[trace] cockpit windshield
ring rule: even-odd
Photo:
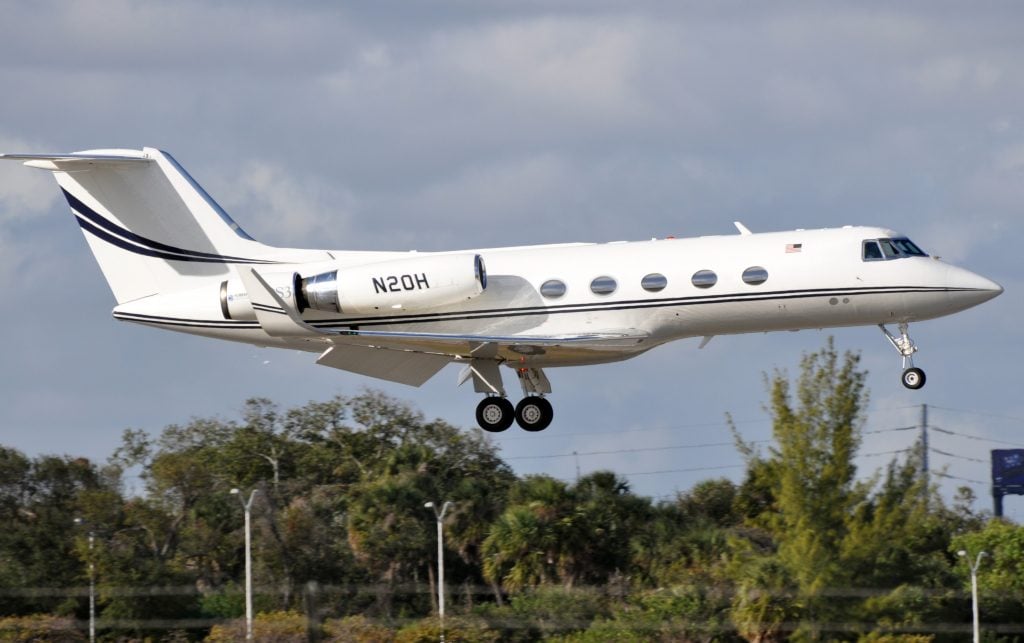
[[[928,255],[906,237],[900,238],[885,238],[864,240],[863,244],[862,259],[866,261],[875,261],[896,259],[910,257],[924,257]]]

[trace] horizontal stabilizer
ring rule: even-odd
[[[22,161],[26,166],[49,170],[62,170],[71,169],[79,165],[110,165],[148,163],[153,161],[142,152],[134,150],[95,150],[91,151],[63,154],[0,154],[0,160]]]

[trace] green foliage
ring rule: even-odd
[[[395,637],[395,632],[390,628],[374,622],[362,615],[356,615],[338,619],[330,619],[324,622],[322,627],[326,641],[336,641],[340,643],[391,643]]]
[[[959,535],[953,539],[949,547],[949,554],[956,557],[955,571],[962,589],[966,594],[970,586],[970,564],[974,564],[980,551],[987,553],[978,566],[979,603],[987,622],[1006,623],[1018,623],[1024,611],[1024,527],[999,519],[991,519],[980,530]],[[963,550],[966,555],[962,557],[956,554]]]
[[[425,502],[454,501],[444,520],[448,641],[757,641],[804,640],[923,641],[929,638],[888,633],[937,630],[936,640],[955,640],[954,631],[970,622],[969,580],[958,549],[990,551],[980,571],[985,622],[1018,623],[1024,608],[1024,538],[1020,527],[973,512],[971,496],[962,494],[949,510],[920,474],[920,450],[894,461],[873,477],[859,478],[853,464],[866,397],[856,355],[839,356],[831,344],[804,359],[794,384],[779,371],[767,380],[775,444],[763,453],[738,439],[737,446],[748,462],[742,481],[708,480],[657,504],[633,494],[625,480],[608,470],[592,473],[571,484],[543,475],[516,478],[485,434],[427,420],[406,405],[374,392],[282,409],[267,399],[249,400],[237,419],[199,418],[152,435],[131,429],[106,467],[70,457],[30,457],[0,446],[0,612],[3,640],[75,640],[87,614],[84,590],[93,564],[102,635],[110,640],[238,640],[243,634],[243,510],[231,488],[256,492],[251,513],[257,640],[306,640],[309,613],[326,641],[436,640],[436,523]],[[173,632],[143,629],[146,622],[233,619],[213,628]],[[119,478],[128,467],[140,470],[146,487],[141,495],[125,496]]]
[[[861,410],[866,402],[863,398],[864,373],[858,370],[859,357],[848,352],[840,366],[839,357],[830,341],[826,348],[803,359],[795,397],[799,406],[794,408],[788,379],[779,374],[771,381],[770,392],[774,437],[778,447],[771,450],[777,476],[775,512],[768,521],[778,543],[778,557],[802,593],[813,595],[843,579],[838,553],[847,531],[846,516],[863,499],[854,486],[856,469],[853,460],[860,442]]]
[[[445,642],[462,643],[494,643],[500,640],[498,632],[490,630],[484,620],[472,617],[454,617],[444,619],[444,638]],[[396,634],[393,640],[397,643],[433,643],[439,640],[442,631],[439,619],[432,617],[414,622],[401,628]]]
[[[873,632],[862,636],[857,639],[857,643],[932,643],[935,637],[931,635],[917,634],[898,634]]]
[[[609,598],[593,588],[569,588],[557,586],[539,586],[513,595],[508,604],[500,607],[485,606],[477,610],[478,614],[487,621],[493,630],[500,632],[502,641],[531,641],[554,635],[587,629],[597,616],[607,611]]]
[[[84,641],[89,640],[87,634],[82,632],[72,619],[43,614],[0,618],[0,640],[12,642],[34,642],[57,641],[65,642]]]
[[[1024,598],[1024,527],[999,519],[992,519],[981,530],[956,536],[949,546],[949,552],[954,555],[960,551],[965,551],[967,555],[961,558],[956,570],[965,584],[969,582],[968,562],[973,563],[979,552],[987,552],[987,557],[982,559],[979,569],[979,588],[984,591],[1014,594]]]
[[[730,640],[732,628],[729,618],[730,598],[712,586],[692,585],[644,591],[632,597],[627,604],[617,606],[612,612],[610,618],[599,618],[584,632],[566,637],[567,641],[589,642],[622,640],[629,641],[666,641]]]
[[[629,493],[628,484],[610,472],[596,472],[584,477],[572,486],[547,476],[528,476],[509,490],[509,507],[496,520],[483,544],[483,572],[489,580],[500,582],[506,590],[515,591],[531,586],[558,583],[570,588],[578,583],[603,584],[617,571],[625,569],[628,564],[631,537],[652,517],[650,503]]]
[[[253,637],[255,641],[267,643],[301,643],[307,641],[307,618],[300,613],[288,611],[255,614],[253,620]],[[204,640],[208,643],[230,643],[246,639],[245,619],[237,619],[228,623],[213,626]]]
[[[804,356],[794,395],[785,373],[777,372],[768,382],[775,445],[764,460],[751,447],[740,444],[751,463],[738,503],[750,527],[762,530],[770,539],[767,545],[750,538],[733,538],[730,575],[736,583],[733,618],[738,630],[749,640],[763,640],[777,637],[784,622],[810,623],[829,620],[836,612],[837,602],[823,598],[824,590],[845,585],[849,578],[840,556],[850,531],[848,517],[865,499],[865,489],[855,484],[856,469],[853,460],[860,442],[861,412],[866,403],[863,372],[858,369],[859,356],[848,352],[841,360],[830,339],[824,350]],[[818,634],[800,625],[796,636],[817,638]]]

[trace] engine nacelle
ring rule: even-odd
[[[235,278],[221,282],[219,295],[221,311],[225,319],[236,320],[255,320],[256,316],[253,310],[249,295],[241,281]],[[296,299],[300,280],[300,276],[296,272],[278,273],[261,273],[261,276],[287,305],[294,308],[298,306]]]
[[[342,268],[297,280],[295,287],[296,303],[300,312],[307,308],[336,313],[353,314],[396,313],[455,304],[478,296],[485,290],[487,282],[486,271],[482,258],[475,254],[453,254],[424,256]]]

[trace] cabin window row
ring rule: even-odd
[[[601,295],[607,295],[616,291],[618,285],[616,280],[611,276],[603,275],[593,279],[590,284],[590,288],[593,293]],[[641,287],[648,292],[658,292],[667,287],[668,283],[667,277],[659,273],[651,273],[641,278]],[[563,296],[567,291],[567,286],[562,280],[552,279],[544,282],[540,287],[540,293],[547,298],[557,298]],[[705,269],[695,272],[691,278],[692,285],[701,289],[707,289],[716,285],[718,278],[714,271]],[[742,274],[742,280],[749,285],[759,285],[767,281],[768,273],[766,269],[760,266],[753,266],[745,270]]]

